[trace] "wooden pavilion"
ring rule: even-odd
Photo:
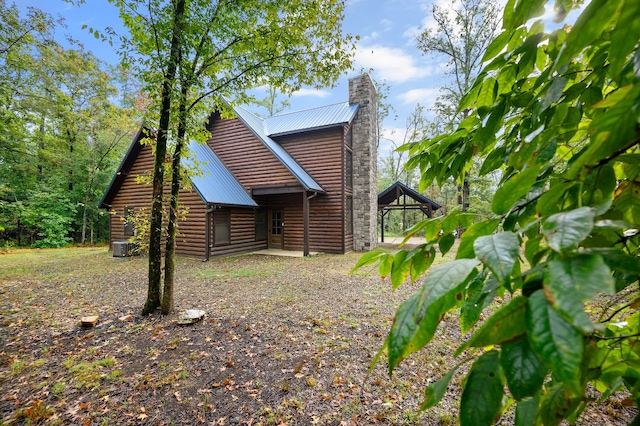
[[[421,210],[427,217],[431,218],[436,210],[440,209],[441,205],[404,184],[399,181],[397,181],[386,189],[378,194],[378,210],[380,214],[381,232],[381,242],[384,242],[384,220],[386,215],[393,210]]]

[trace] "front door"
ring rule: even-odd
[[[283,247],[284,229],[283,214],[283,210],[271,210],[270,213],[269,240],[269,248],[282,249]]]

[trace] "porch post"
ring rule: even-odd
[[[204,261],[208,261],[210,256],[210,230],[211,226],[210,221],[210,217],[211,211],[209,206],[207,205],[205,213],[205,254]]]
[[[307,196],[307,192],[306,190],[302,192],[303,210],[303,256],[309,256],[309,199]]]
[[[384,219],[385,213],[384,209],[382,210],[381,211],[381,242],[384,243]]]

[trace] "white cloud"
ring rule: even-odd
[[[407,28],[402,35],[402,37],[407,39],[407,43],[413,46],[414,45],[416,44],[416,40],[419,35],[423,32],[423,30],[421,26],[415,26],[415,25]]]
[[[366,35],[361,37],[361,43],[364,42],[364,43],[368,42],[372,42],[374,40],[379,38],[379,33],[376,31],[375,31],[368,35]]]
[[[393,28],[393,23],[391,20],[384,18],[380,21],[380,26],[386,31],[391,30],[389,29]]]
[[[414,104],[419,103],[424,106],[428,109],[432,108],[434,104],[437,97],[441,94],[441,90],[437,88],[423,88],[419,89],[413,89],[399,95],[398,96],[404,105],[410,104]]]
[[[377,79],[384,80],[391,84],[396,84],[405,82],[416,78],[420,78],[428,76],[432,74],[434,70],[430,67],[422,67],[417,65],[412,55],[399,48],[392,48],[378,45],[366,46],[360,44],[357,48],[355,57],[356,69],[360,68],[367,69],[373,68]]]
[[[325,90],[319,90],[313,89],[303,88],[291,94],[294,97],[300,97],[309,96],[321,98],[326,98],[324,97],[330,96],[331,93]]]

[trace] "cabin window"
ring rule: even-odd
[[[267,209],[260,208],[256,210],[255,217],[255,241],[262,241],[267,239]]]
[[[223,209],[219,210],[215,210],[213,215],[214,229],[214,245],[217,246],[221,245],[230,244],[230,211],[227,209]]]
[[[128,236],[129,237],[134,236],[134,209],[129,207],[125,207],[124,210],[124,236]]]
[[[348,149],[347,148],[346,153],[345,169],[346,187],[348,188],[352,188],[353,186],[353,158],[352,152]]]
[[[353,197],[351,196],[347,196],[346,199],[346,213],[345,211],[346,217],[346,227],[345,225],[347,235],[352,235],[353,233]]]
[[[350,128],[347,133],[346,138],[346,142],[347,146],[351,148],[353,145],[353,133],[351,128]]]

